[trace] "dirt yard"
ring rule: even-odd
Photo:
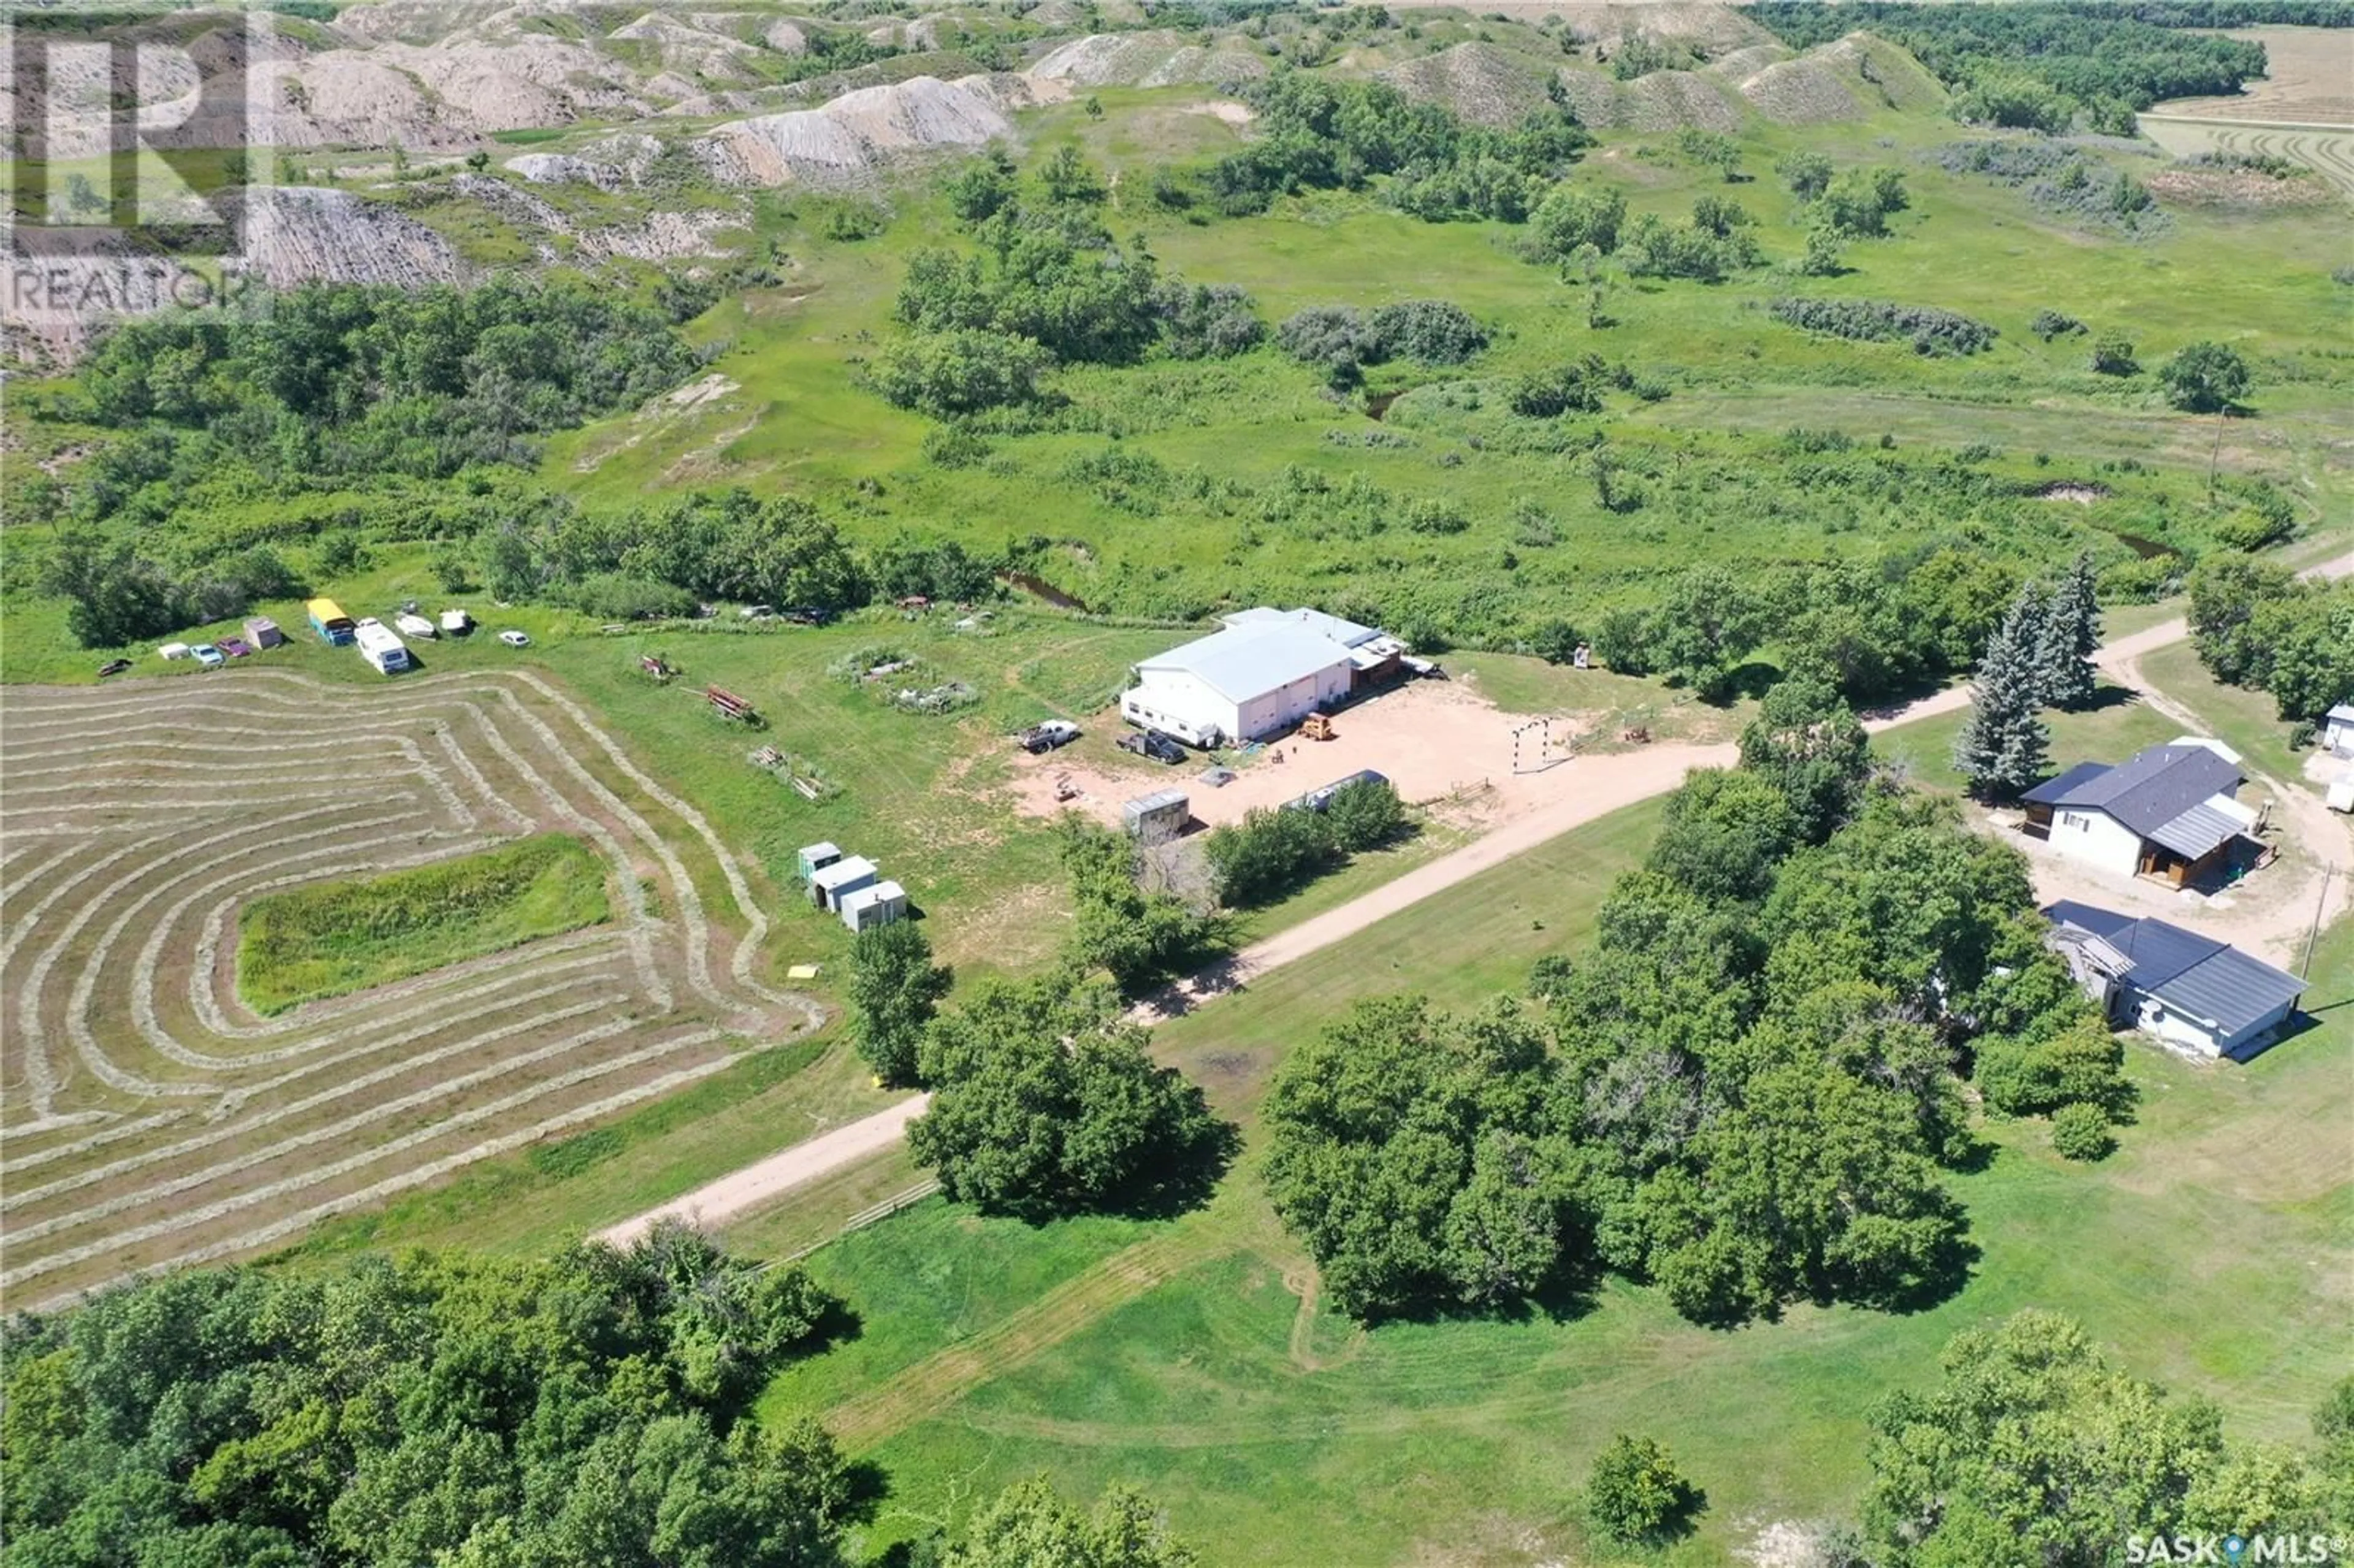
[[[1185,789],[1195,821],[1212,827],[1238,821],[1252,808],[1275,806],[1363,768],[1388,776],[1406,801],[1424,807],[1451,825],[1485,832],[1574,790],[1575,768],[1566,766],[1580,720],[1575,715],[1550,724],[1504,712],[1459,683],[1415,681],[1334,716],[1334,738],[1320,743],[1289,736],[1254,754],[1219,753],[1237,777],[1220,789],[1199,779],[1210,758],[1192,752],[1185,766],[1165,766],[1097,745],[1017,759],[1014,774],[1018,810],[1037,817],[1073,808],[1108,825],[1119,825],[1122,802],[1167,787]],[[1515,731],[1525,726],[1519,750],[1524,772],[1514,771]],[[1058,785],[1066,782],[1079,792],[1075,799],[1057,799]],[[1106,719],[1095,727],[1107,731],[1118,721]]]

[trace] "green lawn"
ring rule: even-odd
[[[2126,687],[2101,686],[2101,705],[2077,714],[2048,709],[2042,715],[2051,732],[2050,758],[2054,773],[2084,761],[2117,762],[2145,747],[2170,740],[2182,732],[2182,725],[2154,709]],[[1969,715],[1967,709],[1904,724],[1873,737],[1877,755],[1904,768],[1914,779],[1939,789],[1960,791],[1966,783],[1952,763],[1953,747]]]
[[[886,1433],[870,1450],[893,1478],[871,1545],[953,1520],[999,1485],[1042,1469],[1074,1494],[1121,1478],[1147,1486],[1211,1563],[1581,1561],[1573,1493],[1588,1457],[1619,1430],[1659,1436],[1710,1496],[1699,1533],[1662,1561],[1728,1563],[1766,1521],[1850,1514],[1863,1478],[1864,1413],[1879,1394],[1934,1379],[1936,1351],[1956,1330],[2034,1305],[2075,1314],[2134,1371],[2219,1400],[2235,1434],[2295,1441],[2347,1348],[2342,1287],[2354,1234],[2343,1135],[2354,1103],[2354,920],[2327,935],[2308,1001],[2319,1024],[2245,1067],[2189,1065],[2137,1042],[2128,1057],[2143,1102],[2117,1155],[2089,1170],[2057,1160],[2041,1122],[1994,1123],[1987,1168],[1951,1178],[1983,1255],[1954,1298],[1912,1316],[1799,1308],[1777,1321],[1723,1333],[1684,1324],[1653,1292],[1621,1284],[1526,1320],[1390,1325],[1368,1333],[1300,1302],[1306,1262],[1264,1205],[1250,1150],[1207,1210],[1154,1226],[1094,1220],[1034,1228],[982,1221],[936,1200],[816,1253],[808,1266],[863,1316],[862,1338],[779,1381],[770,1407],[842,1411]],[[1534,955],[1583,944],[1597,896],[1649,842],[1657,807],[1644,805],[1589,825],[1160,1030],[1156,1045],[1246,1126],[1274,1063],[1352,997],[1411,988],[1458,1007],[1515,985]],[[1181,1260],[1157,1286],[1119,1283],[1150,1250]]]
[[[584,842],[567,835],[546,833],[472,855],[373,876],[334,881],[256,897],[241,906],[237,957],[239,993],[256,1012],[268,1016],[302,1003],[380,986],[543,938],[599,923],[610,917],[605,863]]]

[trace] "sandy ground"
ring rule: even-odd
[[[1288,737],[1259,753],[1233,761],[1238,777],[1220,789],[1199,780],[1210,759],[1192,753],[1186,765],[1168,766],[1119,753],[1115,764],[1066,751],[1016,758],[1014,779],[1019,810],[1045,817],[1071,808],[1116,827],[1123,801],[1168,787],[1186,790],[1194,820],[1209,827],[1239,821],[1248,810],[1279,804],[1366,768],[1387,775],[1405,801],[1432,808],[1456,826],[1476,826],[1514,819],[1577,791],[1569,760],[1573,723],[1554,720],[1550,743],[1540,726],[1522,736],[1522,762],[1532,771],[1514,773],[1514,730],[1531,724],[1529,716],[1506,713],[1462,684],[1428,679],[1407,683],[1334,716],[1335,738],[1320,742]],[[1057,800],[1056,786],[1065,779],[1081,792],[1076,800]]]
[[[1303,958],[1577,826],[1676,787],[1691,768],[1732,766],[1738,758],[1734,745],[1669,744],[1573,758],[1538,774],[1511,774],[1510,726],[1525,721],[1448,684],[1419,682],[1341,715],[1333,742],[1285,742],[1320,759],[1314,768],[1263,762],[1221,791],[1193,784],[1196,816],[1204,814],[1201,795],[1257,804],[1286,799],[1363,765],[1390,773],[1409,799],[1434,800],[1478,777],[1491,786],[1503,820],[1479,839],[1333,909],[1274,936],[1138,1005],[1139,1019],[1149,1022],[1189,1011],[1286,963]],[[2030,852],[2040,895],[2107,902],[2264,947],[2279,961],[2310,920],[2316,872],[2287,861],[2270,869],[2303,875],[2304,907],[2289,877],[2186,910],[2179,895],[2153,885],[2097,876],[2052,856],[2034,842],[2011,832],[2005,837]],[[624,1243],[665,1214],[718,1224],[891,1145],[928,1101],[920,1096],[793,1148],[602,1233],[599,1239]],[[2277,818],[2296,843],[2342,869],[2329,879],[2327,918],[2347,907],[2348,824],[2304,789],[2262,779],[2281,806]],[[1051,753],[1022,775],[1050,791],[1057,771],[1097,779],[1100,794],[1077,803],[1092,810],[1190,776],[1195,769],[1162,768],[1117,779],[1057,763]],[[2124,683],[2139,686],[2159,710],[2184,716],[2141,680],[2137,659],[2189,635],[2179,618],[2106,644],[2096,661]],[[1968,689],[1956,685],[1905,706],[1867,715],[1866,727],[1875,732],[1967,706]],[[2354,554],[2308,567],[2307,577],[2354,576]]]

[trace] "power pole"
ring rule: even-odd
[[[2327,888],[2335,869],[2331,864],[2324,863],[2320,891],[2308,934],[2308,939],[2298,978],[2309,980],[2313,954],[2323,913],[2326,906]]]

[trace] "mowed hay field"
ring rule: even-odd
[[[1576,1501],[1591,1456],[1617,1432],[1658,1436],[1709,1499],[1696,1534],[1649,1559],[1689,1565],[1752,1562],[1768,1526],[1852,1516],[1863,1482],[1868,1410],[1888,1390],[1926,1388],[1952,1333],[2033,1305],[2071,1313],[2133,1372],[2220,1401],[2233,1434],[2302,1442],[2317,1393],[2342,1369],[2354,1202],[2342,1137],[2354,1105],[2354,921],[2327,933],[2314,971],[2317,1026],[2243,1068],[2194,1067],[2136,1043],[2129,1067],[2143,1100],[2116,1155],[2094,1168],[2058,1160],[2042,1121],[1990,1124],[1985,1168],[1949,1178],[1982,1255],[1957,1296],[1914,1315],[1806,1308],[1728,1333],[1683,1322],[1654,1291],[1615,1281],[1513,1320],[1477,1319],[1357,1328],[1320,1301],[1310,1262],[1267,1207],[1253,1147],[1207,1209],[1167,1224],[1094,1218],[1039,1227],[984,1219],[936,1200],[819,1250],[807,1266],[863,1316],[860,1335],[779,1380],[776,1409],[826,1408],[828,1425],[894,1478],[871,1545],[955,1523],[998,1486],[1042,1470],[1073,1496],[1119,1479],[1146,1484],[1209,1564],[1533,1563],[1611,1560],[1617,1553],[1585,1535]],[[1274,1064],[1351,999],[1411,988],[1458,1009],[1518,985],[1539,953],[1579,950],[1610,878],[1639,860],[1658,821],[1649,804],[1593,824],[1160,1030],[1156,1052],[1202,1082],[1257,1144],[1256,1107]],[[779,1220],[748,1222],[730,1239],[758,1248]]]
[[[0,890],[7,910],[0,982],[6,998],[5,1257],[0,1280],[12,1306],[38,1306],[138,1269],[241,1255],[298,1235],[315,1221],[435,1181],[475,1160],[561,1136],[720,1074],[749,1049],[805,1035],[824,1018],[814,1001],[771,987],[774,893],[696,809],[666,789],[579,703],[527,671],[424,676],[367,690],[242,669],[231,676],[86,689],[12,687],[0,694]],[[549,832],[588,847],[610,919],[264,1019],[239,996],[234,979],[239,912],[243,901],[339,880],[427,870]]]

